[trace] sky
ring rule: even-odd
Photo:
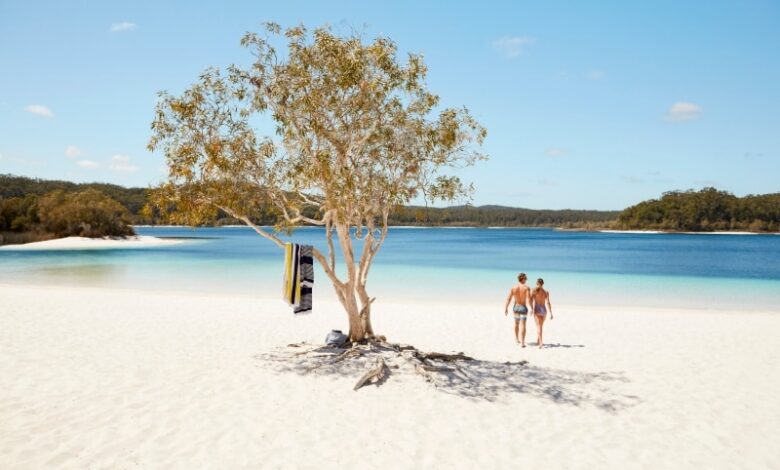
[[[425,1],[246,1],[193,2],[181,1],[0,1],[0,173],[82,182],[99,181],[131,186],[149,186],[161,182],[165,176],[164,158],[146,150],[157,91],[183,92],[207,66],[248,65],[252,55],[238,44],[245,31],[259,31],[264,21],[313,27],[330,23],[338,32],[360,31],[367,40],[382,34],[395,40],[402,58],[409,52],[422,53],[429,70],[428,85],[445,106],[466,106],[489,132],[482,150],[491,158],[458,174],[476,188],[472,203],[544,209],[620,209],[671,190],[713,186],[739,195],[780,192],[780,3],[776,1],[567,1]]]

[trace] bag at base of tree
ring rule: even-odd
[[[327,346],[337,347],[341,347],[346,343],[348,339],[347,335],[343,334],[341,330],[331,330],[327,335],[325,341]]]

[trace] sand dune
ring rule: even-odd
[[[377,302],[374,325],[391,339],[438,351],[462,351],[485,361],[477,378],[479,386],[437,389],[414,375],[395,373],[381,386],[352,391],[357,376],[317,371],[288,370],[263,358],[278,347],[302,340],[320,343],[329,329],[345,325],[337,304],[319,302],[314,314],[297,319],[279,300],[76,288],[0,286],[0,468],[526,468],[779,468],[780,458],[774,438],[780,417],[778,382],[780,312],[742,314],[560,306],[548,332],[549,349],[519,348],[513,341],[510,323],[497,306]],[[492,364],[521,360],[530,362],[513,377],[491,376]]]

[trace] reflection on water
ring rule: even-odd
[[[118,264],[82,264],[78,265],[66,265],[44,266],[36,267],[31,269],[26,273],[31,277],[39,277],[44,280],[67,281],[77,284],[93,285],[98,284],[104,284],[109,285],[129,280],[128,274],[129,270],[128,267]]]

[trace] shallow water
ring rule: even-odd
[[[531,281],[543,276],[554,303],[640,306],[674,306],[737,310],[780,310],[780,237],[773,235],[751,235],[633,234],[552,231],[543,229],[410,228],[393,228],[370,273],[369,290],[380,299],[401,298],[423,301],[471,301],[493,303],[500,310],[509,287],[515,282],[518,271],[526,272]],[[157,248],[122,250],[0,252],[0,283],[70,284],[130,288],[198,291],[274,297],[280,294],[282,255],[278,248],[245,227],[202,228],[138,227],[138,234],[167,237],[194,237],[181,244]],[[325,248],[324,234],[319,227],[296,230],[292,240]],[[322,270],[316,272],[315,297],[332,299],[334,296]]]

